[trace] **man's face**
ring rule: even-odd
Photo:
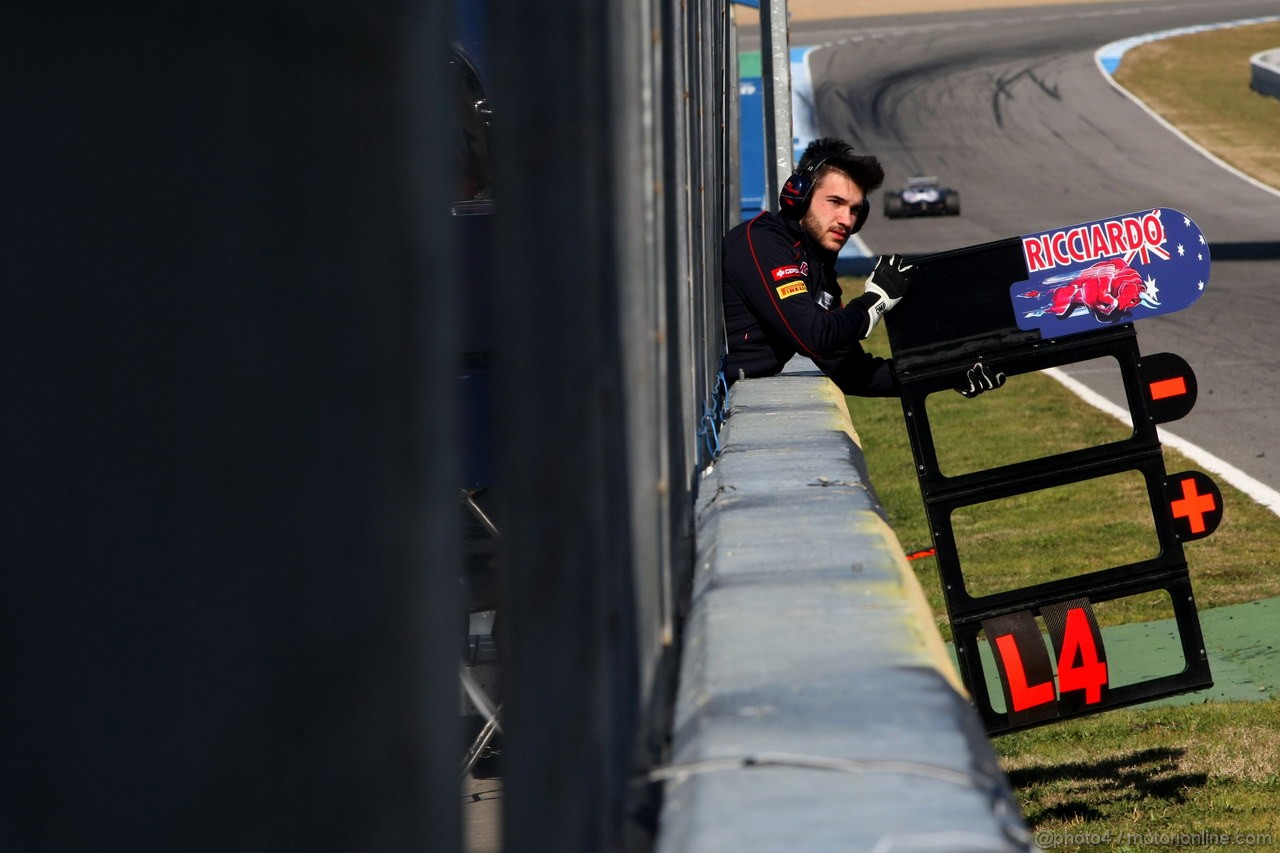
[[[852,234],[853,225],[865,200],[863,192],[854,181],[841,171],[833,170],[823,175],[813,189],[808,209],[801,221],[801,227],[826,250],[838,253]]]

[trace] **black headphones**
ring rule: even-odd
[[[852,153],[853,149],[846,146],[843,152],[828,154],[806,166],[796,168],[788,178],[779,192],[779,212],[782,216],[798,220],[802,218],[808,209],[818,170],[832,157]],[[851,230],[851,234],[856,233],[863,227],[868,216],[870,205],[868,194],[864,194],[864,198]]]

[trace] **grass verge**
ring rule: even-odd
[[[1280,23],[1252,25],[1175,37],[1141,45],[1125,53],[1114,79],[1197,143],[1242,171],[1271,186],[1280,188],[1280,99],[1257,93],[1250,88],[1251,71],[1249,57],[1260,51],[1280,48]]]
[[[979,593],[1023,587],[1069,574],[1119,565],[1152,555],[1156,547],[1151,513],[1140,478],[1113,477],[1036,493],[957,514],[953,519],[958,547],[967,569],[982,584]],[[947,458],[957,459],[956,470],[973,470],[1115,440],[1128,434],[1127,427],[1087,405],[1054,380],[1039,373],[1013,377],[1001,391],[969,400],[949,391],[931,396],[927,406],[945,471]],[[1226,483],[1220,483],[1225,507],[1222,524],[1212,536],[1184,546],[1199,607],[1207,608],[1280,596],[1280,526],[1275,516]],[[851,417],[865,449],[870,478],[907,553],[932,546],[899,400],[850,397]],[[1142,596],[1113,601],[1096,613],[1102,625],[1125,624],[1166,615]],[[945,637],[951,638],[934,558],[923,558],[912,562]],[[1164,463],[1169,473],[1198,468],[1196,464],[1166,446]],[[888,354],[882,328],[868,341],[870,351]],[[1017,458],[1006,458],[1004,448],[1018,448]]]
[[[1245,847],[1272,848],[1280,843],[1280,811],[1274,807],[1280,796],[1280,701],[1235,702],[1143,710],[1121,710],[997,738],[995,746],[1027,820],[1042,847],[1060,849],[1108,848],[1119,851],[1167,847],[1192,847],[1212,850]]]
[[[1109,847],[1118,851],[1169,845],[1214,848],[1280,845],[1280,812],[1273,807],[1280,793],[1280,700],[1128,709],[1067,721],[998,738],[994,743],[1028,824],[1040,845],[1064,850]],[[1029,585],[1061,574],[1060,555],[1076,552],[1084,529],[1103,530],[1114,547],[1096,557],[1100,569],[1132,558],[1133,521],[1115,508],[1136,505],[1150,518],[1145,494],[1135,494],[1135,484],[1105,477],[1088,485],[1088,494],[1054,489],[1020,497],[1020,505],[976,517],[955,527],[969,578],[973,576],[964,548],[965,539],[978,546],[985,580],[1006,589]],[[1004,389],[969,400],[949,391],[930,397],[928,409],[935,436],[960,437],[950,456],[957,468],[971,470],[1016,460],[1002,458],[1001,448],[1016,447],[1020,459],[1064,451],[1062,435],[1070,435],[1073,448],[1128,435],[1128,427],[1085,404],[1049,376],[1033,374],[1011,378]],[[1220,483],[1226,508],[1221,526],[1211,537],[1184,546],[1200,609],[1280,596],[1280,522],[1233,487]],[[931,545],[899,400],[849,397],[850,414],[864,448],[872,482],[907,552]],[[1108,601],[1094,611],[1103,626],[1167,617],[1164,594]],[[951,638],[934,558],[923,558],[912,563],[933,608],[940,632]],[[1165,468],[1171,472],[1197,468],[1190,460],[1165,447]],[[870,351],[888,354],[882,328],[867,342]]]

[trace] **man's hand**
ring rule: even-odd
[[[871,310],[877,317],[892,309],[909,291],[912,266],[899,256],[879,256],[871,274],[866,281],[865,291],[877,294],[880,298]]]
[[[879,256],[871,274],[866,281],[863,296],[870,295],[875,300],[866,306],[869,317],[869,324],[863,338],[869,336],[881,317],[901,300],[909,290],[912,266],[899,256]]]
[[[982,362],[978,362],[966,371],[966,384],[954,389],[966,398],[973,398],[988,390],[1000,388],[1006,382],[1006,375],[1002,372],[991,372]]]

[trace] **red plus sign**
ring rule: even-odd
[[[1174,517],[1188,517],[1192,533],[1203,533],[1206,529],[1204,514],[1213,512],[1216,508],[1213,494],[1199,494],[1196,489],[1194,479],[1186,479],[1181,482],[1183,498],[1172,502],[1171,509]]]

